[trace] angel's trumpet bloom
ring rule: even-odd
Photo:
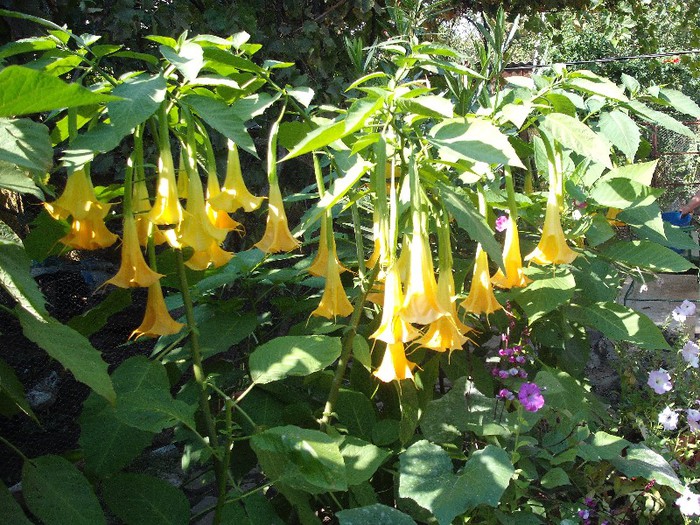
[[[172,156],[169,148],[161,148],[158,163],[158,178],[155,201],[148,217],[154,224],[161,225],[179,225],[183,219],[183,210],[179,200],[177,189],[177,183],[175,177],[175,171]]]
[[[524,273],[519,241],[519,235],[516,222],[512,215],[509,218],[509,223],[506,234],[503,255],[505,269],[505,273],[499,268],[490,281],[496,286],[507,289],[514,288],[521,288],[526,286],[532,281]]]
[[[338,316],[343,317],[350,315],[353,311],[353,307],[347,297],[340,278],[340,270],[335,253],[335,247],[332,245],[332,256],[327,258],[326,282],[323,294],[319,306],[310,314],[316,316],[320,316],[332,319]]]
[[[166,241],[165,237],[162,232],[151,223],[148,217],[151,207],[148,190],[144,179],[140,178],[133,181],[133,188],[132,209],[135,218],[139,242],[140,245],[146,247],[150,233],[153,232],[154,244],[159,245]]]
[[[75,249],[94,250],[108,247],[115,243],[118,237],[107,229],[100,212],[94,210],[93,214],[89,215],[82,219],[74,219],[71,224],[71,228],[68,234],[59,240],[64,244]]]
[[[93,221],[98,218],[103,220],[112,205],[99,202],[96,196],[90,177],[84,169],[77,170],[68,177],[64,190],[61,196],[53,202],[44,204],[45,208],[52,217],[57,220],[65,220],[70,216],[74,219],[83,220],[89,217]]]
[[[328,247],[327,226],[327,221],[322,219],[320,228],[319,247],[316,256],[307,270],[311,275],[323,277],[327,277],[329,255],[332,251],[338,271],[341,273],[348,270],[338,260],[335,244],[334,242],[330,251]]]
[[[255,246],[265,253],[287,252],[298,248],[300,244],[291,234],[283,204],[281,192],[277,181],[273,181],[270,185],[268,207],[268,215],[265,232],[262,238]]]
[[[467,311],[478,315],[483,313],[488,315],[503,308],[498,302],[494,295],[489,273],[487,254],[479,244],[476,251],[474,268],[470,291],[467,298],[459,305]]]
[[[211,266],[217,268],[227,264],[233,257],[233,253],[227,251],[222,249],[216,240],[211,240],[209,245],[204,251],[195,251],[194,254],[184,263],[187,267],[193,270],[204,270]]]
[[[243,179],[237,147],[233,142],[229,140],[228,145],[227,171],[223,186],[220,193],[210,199],[211,206],[218,210],[232,213],[242,208],[247,212],[251,212],[259,207],[264,198],[253,196],[247,188]]]
[[[186,213],[180,226],[178,234],[178,239],[181,245],[191,247],[197,252],[208,250],[212,241],[219,243],[224,241],[228,232],[224,229],[216,228],[210,221],[206,211],[202,185],[200,178],[196,174],[189,179],[189,197],[187,201]]]
[[[442,315],[442,311],[438,304],[437,293],[437,286],[430,252],[426,237],[420,233],[419,227],[414,226],[412,238],[409,245],[410,255],[408,274],[406,282],[405,295],[400,314],[404,320],[410,323],[429,324]]]
[[[163,297],[162,289],[159,282],[156,282],[149,286],[145,313],[143,321],[140,326],[132,332],[131,337],[137,339],[142,336],[149,337],[155,337],[180,333],[181,328],[185,325],[174,320],[169,313]]]
[[[205,209],[210,222],[214,227],[228,231],[236,231],[243,232],[243,227],[241,224],[230,217],[227,212],[215,209],[211,204],[211,199],[214,198],[221,193],[221,191],[218,180],[215,173],[211,171],[208,176],[207,183],[207,199]]]
[[[443,316],[430,323],[426,332],[421,338],[417,340],[417,343],[426,348],[441,352],[448,350],[461,350],[469,339],[462,332],[457,324],[457,320],[451,316]]]
[[[148,287],[157,282],[163,276],[152,270],[148,265],[145,260],[138,241],[138,237],[135,220],[130,214],[124,217],[124,227],[120,269],[115,276],[105,282],[105,284],[113,284],[119,287],[125,288],[134,287]]]
[[[535,250],[528,255],[525,259],[538,264],[569,264],[579,255],[568,247],[561,224],[560,212],[556,196],[551,192],[547,204],[544,225],[540,241]]]
[[[373,374],[380,380],[387,383],[394,380],[413,379],[412,369],[415,367],[415,363],[408,361],[405,354],[404,345],[402,342],[388,343],[381,363],[379,367]]]
[[[409,323],[404,320],[399,314],[403,300],[400,277],[397,265],[395,263],[387,270],[384,285],[384,296],[382,316],[379,327],[370,337],[389,343],[406,342],[413,340],[421,334]]]

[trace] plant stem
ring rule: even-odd
[[[4,438],[0,435],[0,440],[3,444],[14,452],[21,457],[23,461],[30,461],[28,457],[19,449],[9,441]]]
[[[354,338],[361,318],[363,306],[367,296],[380,269],[380,265],[378,261],[374,266],[368,278],[367,284],[360,296],[356,299],[352,316],[350,321],[350,325],[344,335],[341,353],[325,406],[322,417],[319,421],[321,430],[325,430],[329,425],[338,396],[352,352]]]
[[[192,367],[195,380],[200,387],[199,404],[205,422],[207,434],[211,446],[214,452],[213,456],[214,468],[218,490],[218,499],[213,524],[218,525],[221,521],[221,514],[225,501],[227,482],[226,471],[227,467],[219,456],[217,434],[208,399],[208,388],[203,366],[199,341],[199,334],[194,315],[193,303],[190,295],[182,251],[176,249],[177,266],[186,318],[190,334],[190,344],[192,359]]]

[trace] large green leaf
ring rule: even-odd
[[[184,493],[166,481],[145,474],[123,473],[109,479],[102,484],[102,495],[107,505],[112,512],[127,525],[187,525],[190,520],[190,505]]]
[[[670,249],[653,242],[634,240],[630,241],[621,241],[608,244],[599,249],[599,253],[613,261],[625,264],[633,268],[638,267],[657,272],[665,272],[680,273],[696,267],[690,261]]]
[[[194,42],[189,41],[183,43],[177,51],[174,49],[165,45],[161,45],[159,49],[162,55],[181,72],[186,81],[191,82],[195,80],[201,69],[204,65],[204,55],[202,47]]]
[[[693,139],[695,138],[695,133],[682,123],[667,114],[650,108],[644,104],[636,100],[632,100],[625,104],[628,108],[632,110],[643,119],[680,134]]]
[[[696,119],[700,118],[700,106],[690,97],[675,89],[663,87],[659,89],[660,97],[665,100],[674,107],[677,111],[687,114]]]
[[[611,302],[600,302],[585,306],[577,305],[571,305],[567,307],[570,318],[575,319],[582,324],[598,330],[613,341],[628,341],[643,348],[656,349],[666,349],[670,348],[661,331],[648,317],[622,305]]]
[[[447,98],[437,95],[426,95],[415,97],[398,99],[398,105],[399,109],[405,111],[428,117],[445,118],[452,118],[454,114],[454,104]]]
[[[7,162],[42,174],[48,171],[52,165],[53,151],[48,129],[45,125],[34,122],[28,119],[14,119],[0,118],[0,161]]]
[[[237,144],[239,148],[243,149],[257,158],[258,157],[256,149],[251,137],[247,131],[245,123],[239,116],[239,111],[234,107],[228,105],[222,100],[208,96],[193,94],[182,97],[181,101],[187,105],[205,121],[209,125]]]
[[[457,162],[462,159],[490,164],[503,164],[515,167],[525,167],[505,134],[497,127],[489,121],[477,118],[468,120],[462,118],[445,120],[433,127],[430,132],[429,141],[437,147],[440,158],[449,162]]]
[[[282,379],[288,376],[305,376],[324,369],[331,364],[340,356],[341,348],[341,338],[318,335],[308,336],[284,336],[273,339],[256,348],[249,357],[249,366],[252,379],[259,384],[263,384]]]
[[[88,481],[73,464],[58,456],[46,455],[25,462],[22,473],[23,494],[29,510],[44,523],[54,525],[100,525],[106,523],[100,504]]]
[[[346,389],[340,389],[338,398],[334,408],[340,423],[347,427],[349,434],[355,436],[368,440],[372,438],[372,431],[377,419],[375,408],[372,402],[363,393]]]
[[[340,446],[340,451],[345,463],[347,479],[348,485],[357,485],[370,479],[381,465],[391,456],[390,452],[351,435],[347,435]]]
[[[343,510],[335,514],[340,525],[366,525],[372,523],[384,525],[415,525],[415,521],[409,516],[394,508],[379,503],[368,506]]]
[[[41,200],[45,200],[44,193],[37,185],[29,172],[21,169],[16,165],[8,162],[0,161],[0,188],[2,188],[21,193],[32,195]]]
[[[127,289],[118,288],[110,292],[106,298],[97,305],[89,310],[81,314],[74,317],[68,321],[67,325],[74,329],[86,337],[89,337],[104,327],[112,315],[123,310],[132,304],[131,292]]]
[[[452,461],[446,451],[440,447],[425,440],[421,440],[409,447],[400,457],[399,480],[399,497],[411,499],[434,515],[440,525],[449,525],[455,518],[480,505],[497,506],[514,473],[514,469],[507,451],[489,444],[484,448],[473,453],[463,468],[455,476]]]
[[[230,312],[219,311],[210,318],[203,322],[199,326],[200,334],[200,345],[203,357],[207,358],[226,351],[246,338],[254,332],[258,325],[258,321],[257,316],[253,313],[245,313],[241,315],[237,315]]]
[[[110,378],[107,372],[107,363],[103,361],[101,355],[86,338],[71,328],[55,320],[36,316],[22,307],[15,308],[25,336],[45,350],[52,358],[57,360],[66,368],[71,371],[75,379],[87,385],[94,391],[109,401],[114,403],[116,396]]]
[[[626,155],[628,161],[632,162],[639,147],[641,139],[641,135],[637,124],[626,114],[618,110],[601,113],[598,124],[601,133],[606,139]]]
[[[295,426],[275,427],[251,437],[251,445],[257,456],[264,473],[274,482],[278,481],[295,488],[313,494],[317,494],[332,491],[344,491],[348,488],[345,463],[336,441],[326,434],[316,430],[303,429]]]
[[[586,461],[591,461],[612,460],[620,457],[623,450],[631,443],[620,437],[609,434],[603,431],[597,432],[585,442],[579,444],[577,448],[577,455]]]
[[[48,313],[45,307],[45,300],[36,282],[30,274],[30,261],[22,247],[16,243],[0,239],[0,283],[19,305],[36,317],[48,317]]]
[[[438,186],[443,202],[450,214],[454,216],[458,224],[469,236],[473,240],[480,243],[491,259],[502,269],[503,267],[502,247],[495,238],[493,232],[489,227],[484,218],[466,196],[460,195],[451,187],[440,183]]]
[[[109,123],[101,123],[91,129],[87,132],[78,136],[70,145],[70,149],[65,152],[65,158],[81,157],[84,150],[95,152],[106,152],[116,148],[124,137],[130,133],[135,127],[144,122],[156,112],[165,98],[166,90],[166,81],[162,75],[153,75],[141,74],[122,83],[115,87],[112,93],[122,99],[107,104],[109,116]]]
[[[570,74],[570,78],[566,79],[565,86],[587,93],[604,96],[613,100],[624,102],[629,101],[621,88],[609,80],[594,74],[589,71],[577,71]]]
[[[14,370],[4,360],[0,359],[0,413],[3,413],[2,398],[3,396],[7,397],[11,403],[10,412],[14,413],[17,408],[33,419],[38,423],[38,421],[29,404],[26,398],[24,387],[17,377]]]
[[[345,120],[338,120],[329,122],[321,125],[306,134],[281,161],[285,161],[310,152],[327,146],[346,135],[346,125]]]
[[[0,513],[0,525],[32,525],[32,522],[26,517],[19,504],[12,494],[8,490],[4,484],[0,479],[0,509],[3,509]]]
[[[589,196],[590,199],[603,206],[608,206],[627,210],[626,209],[641,202],[646,198],[650,196],[654,197],[662,192],[658,190],[650,187],[638,182],[625,178],[619,178],[618,177],[599,181],[594,187]]]
[[[672,466],[658,453],[641,444],[633,444],[628,447],[624,457],[613,458],[609,461],[613,464],[613,466],[629,477],[642,477],[648,480],[655,480],[658,484],[670,487],[674,490],[680,492],[684,491],[684,485],[679,479]]]
[[[557,273],[547,272],[538,269],[528,274],[534,280],[526,288],[511,290],[511,296],[521,307],[528,317],[528,322],[533,323],[548,313],[572,299],[576,283],[569,269],[563,269],[557,269]]]
[[[617,166],[610,170],[601,177],[596,180],[595,185],[617,178],[628,179],[632,181],[646,186],[650,186],[659,160],[656,159],[652,161],[625,165]]]
[[[609,144],[586,125],[577,119],[561,113],[551,113],[543,117],[540,126],[547,135],[563,146],[591,160],[612,169],[609,152],[610,148]]]
[[[0,92],[0,117],[17,116],[64,108],[68,108],[92,104],[105,103],[116,99],[116,97],[95,93],[77,84],[68,84],[51,74],[25,67],[12,65],[5,68],[0,72],[0,84],[3,88]]]

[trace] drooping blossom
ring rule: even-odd
[[[679,416],[679,414],[668,406],[658,415],[658,421],[662,426],[665,430],[675,430],[677,427]]]
[[[694,303],[688,300],[684,300],[681,304],[672,311],[672,315],[673,319],[679,322],[685,322],[687,317],[695,315],[696,311],[696,307]]]
[[[663,394],[672,390],[673,386],[670,374],[662,368],[662,369],[652,371],[649,373],[649,377],[647,383],[657,394]]]
[[[544,225],[539,243],[533,252],[531,252],[524,260],[530,260],[535,263],[544,265],[549,264],[569,264],[579,255],[569,247],[562,228],[558,199],[555,191],[550,189],[550,193],[546,208]]]
[[[160,282],[158,281],[148,287],[148,293],[145,313],[143,321],[139,327],[135,329],[131,336],[137,339],[143,336],[148,337],[156,337],[166,335],[177,334],[184,325],[174,320],[169,313],[165,303]]]
[[[276,180],[270,183],[268,202],[268,215],[266,225],[266,229],[262,238],[255,246],[265,253],[272,253],[285,252],[297,249],[301,244],[294,238],[289,229],[288,222],[283,203],[281,191]]]
[[[484,314],[488,315],[503,308],[494,295],[489,272],[487,255],[479,243],[476,252],[472,280],[469,293],[466,299],[459,304],[467,311],[477,315]]]
[[[379,327],[370,337],[383,341],[389,344],[400,342],[408,342],[414,339],[420,335],[419,331],[399,315],[403,301],[403,295],[401,287],[401,282],[399,274],[398,264],[394,263],[391,267],[387,269],[384,284],[384,291],[382,315]]]
[[[693,341],[688,341],[686,342],[681,351],[682,359],[692,367],[697,368],[699,367],[700,353],[700,347]]]
[[[145,261],[139,242],[135,220],[131,214],[124,216],[123,229],[123,240],[121,250],[121,262],[120,267],[116,275],[109,279],[105,284],[112,284],[122,288],[141,287],[149,287],[158,281],[163,275],[152,270]]]
[[[212,195],[209,202],[214,209],[230,213],[232,213],[242,208],[245,212],[250,212],[258,208],[264,199],[263,197],[257,197],[252,195],[247,188],[243,179],[237,147],[233,141],[229,140],[227,144],[228,149],[227,166],[226,176],[220,192],[216,195]]]
[[[321,221],[318,251],[313,261],[307,270],[311,275],[322,277],[326,276],[328,268],[328,261],[330,252],[332,252],[340,274],[348,270],[339,262],[335,242],[333,242],[332,250],[329,250],[329,244],[327,232],[327,221],[323,218]]]
[[[148,216],[152,223],[159,225],[179,225],[183,218],[183,210],[179,200],[175,175],[175,170],[171,151],[166,137],[164,138],[162,146],[160,150],[158,162],[158,178],[156,188],[156,197]]]
[[[686,516],[700,515],[700,495],[693,493],[690,489],[686,487],[675,502],[682,514]]]
[[[412,237],[409,246],[409,259],[408,274],[406,279],[404,299],[400,314],[405,321],[410,323],[429,324],[436,320],[443,313],[438,303],[437,290],[437,283],[435,278],[433,264],[427,237],[421,230],[420,224],[414,224]]]
[[[525,410],[531,412],[536,412],[544,406],[545,401],[537,384],[533,383],[524,383],[520,388],[518,395],[518,399],[522,404]]]
[[[413,378],[412,370],[416,364],[408,361],[405,354],[404,345],[401,341],[394,343],[388,343],[381,363],[379,367],[373,374],[383,382],[390,382],[394,380],[410,379]]]
[[[503,256],[505,273],[499,268],[491,279],[492,284],[501,288],[509,289],[512,288],[521,288],[526,286],[532,281],[524,273],[520,248],[519,235],[516,222],[513,218],[508,218],[509,224],[504,244]]]
[[[700,411],[695,409],[687,409],[686,414],[687,419],[689,427],[692,432],[696,432],[700,431]]]
[[[325,317],[329,319],[333,319],[338,316],[345,317],[349,315],[353,312],[353,307],[348,299],[340,278],[340,266],[337,258],[336,251],[335,242],[332,242],[329,249],[330,253],[326,258],[326,264],[327,268],[325,274],[326,281],[324,291],[319,305],[310,315]]]

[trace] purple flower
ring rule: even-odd
[[[520,388],[518,396],[519,401],[520,401],[525,409],[530,412],[536,412],[543,407],[545,401],[538,386],[534,383],[524,383]]]
[[[502,232],[506,230],[509,226],[509,222],[510,220],[508,215],[500,215],[496,220],[495,224],[495,228],[497,232]]]
[[[665,430],[675,430],[677,427],[679,416],[674,410],[668,406],[658,415],[658,422],[662,425]]]
[[[509,390],[504,388],[499,391],[498,396],[500,398],[508,400],[513,400],[515,397],[513,393]]]
[[[683,360],[691,366],[695,368],[699,368],[700,351],[700,347],[693,341],[687,341],[683,347],[681,351],[682,356]]]
[[[498,373],[499,378],[502,379],[506,379],[510,377],[510,375],[508,371],[504,370],[500,370]]]
[[[660,370],[651,371],[648,379],[647,384],[658,394],[663,394],[671,390],[672,390],[673,386],[670,375],[667,371],[663,369],[658,369]]]
[[[689,426],[692,432],[696,432],[700,431],[700,411],[693,409],[687,409],[686,415]]]

